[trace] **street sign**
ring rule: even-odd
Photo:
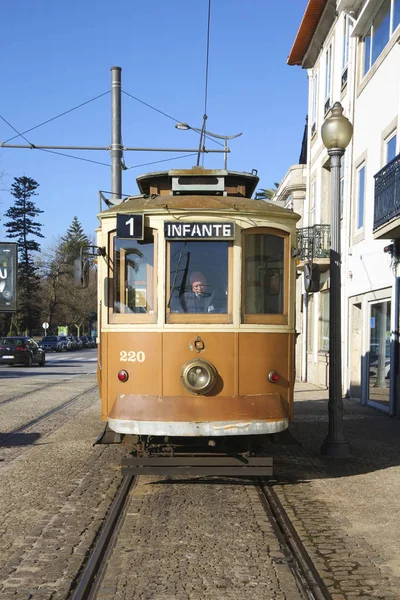
[[[49,327],[49,323],[45,322],[42,324],[43,329],[47,330]]]

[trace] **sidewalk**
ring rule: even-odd
[[[275,489],[296,524],[296,528],[311,555],[318,561],[319,569],[335,599],[362,598],[400,599],[400,521],[398,515],[400,500],[400,420],[395,420],[377,410],[363,406],[352,400],[344,399],[344,422],[345,434],[353,449],[353,456],[349,459],[334,459],[321,456],[320,447],[326,436],[328,423],[328,392],[307,384],[297,384],[295,391],[295,421],[290,426],[290,432],[295,439],[294,443],[283,446],[277,444],[272,451],[274,455],[274,470],[278,481]]]

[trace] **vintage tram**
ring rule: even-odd
[[[233,456],[241,465],[264,466],[260,444],[264,436],[284,431],[293,416],[294,359],[295,333],[296,225],[299,215],[272,202],[252,199],[259,179],[256,174],[196,168],[152,173],[138,177],[140,195],[131,197],[100,212],[97,242],[103,256],[98,261],[99,330],[98,377],[103,419],[107,424],[103,441],[125,436],[133,446],[129,469],[192,464],[200,456],[207,457],[207,465],[232,465]]]

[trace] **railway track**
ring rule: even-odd
[[[299,537],[271,484],[264,480],[258,479],[257,489],[261,502],[269,519],[273,526],[286,560],[294,575],[300,589],[304,593],[304,598],[312,600],[331,600],[331,596]]]
[[[78,583],[70,598],[73,600],[85,600],[95,598],[97,587],[101,580],[101,574],[113,547],[113,542],[118,534],[119,528],[118,526],[127,504],[129,493],[133,488],[138,477],[131,475],[127,475],[123,479],[108,513],[108,514],[90,552],[90,556],[82,571],[77,576]],[[76,580],[71,587],[75,588]]]
[[[260,478],[254,478],[253,483],[248,484],[255,486],[261,503],[269,522],[279,543],[285,563],[293,574],[299,591],[299,600],[331,600],[332,597],[318,573],[271,485],[267,480]],[[128,510],[129,496],[131,491],[137,483],[139,478],[133,475],[126,475],[123,479],[108,515],[99,532],[87,560],[71,586],[71,594],[68,600],[94,600],[100,591],[107,563],[114,550],[119,533],[123,527],[124,516]],[[297,600],[296,598],[287,596],[287,600]]]

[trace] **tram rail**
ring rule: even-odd
[[[287,563],[291,569],[296,579],[298,585],[304,595],[304,598],[311,600],[331,600],[332,597],[318,572],[284,508],[281,503],[270,482],[260,478],[258,480],[257,489],[261,502],[278,538]]]
[[[332,597],[306,550],[270,482],[264,477],[250,478],[257,491],[259,499],[264,509],[266,517],[271,524],[273,532],[277,539],[283,555],[283,560],[294,576],[299,592],[299,598],[306,600],[332,600]],[[105,520],[92,547],[88,552],[88,558],[72,584],[69,600],[94,600],[101,589],[101,585],[106,568],[117,541],[119,533],[123,526],[124,517],[128,508],[129,496],[139,479],[138,475],[126,474],[123,479]]]
[[[127,506],[129,494],[135,485],[137,480],[137,476],[131,475],[126,475],[123,479],[97,538],[95,540],[88,560],[70,588],[75,588],[70,597],[71,600],[86,600],[94,598],[97,589],[97,585],[101,579],[101,573],[106,563],[108,557],[112,551],[114,539],[117,537],[119,528],[118,526],[124,513],[124,510]],[[76,581],[80,582],[76,586]]]

